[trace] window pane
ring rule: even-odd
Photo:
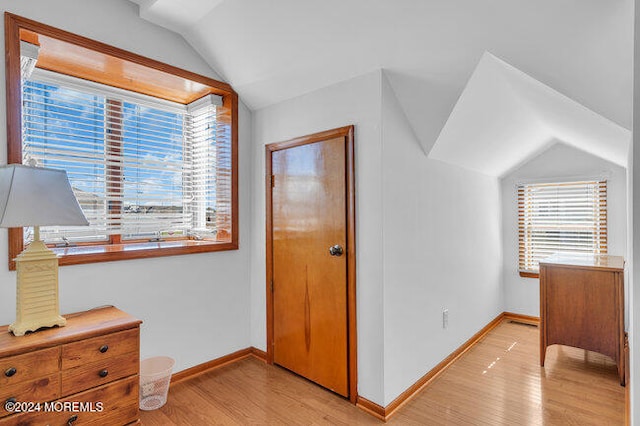
[[[230,137],[224,133],[224,124],[217,120],[215,106],[210,105],[190,113],[191,131],[189,137],[191,141],[190,148],[187,155],[189,164],[188,187],[192,195],[190,206],[193,216],[193,232],[197,237],[206,238],[215,238],[219,241],[226,241],[230,235],[231,225],[228,204],[230,207],[231,186],[226,183],[230,176]]]
[[[223,120],[216,120],[216,138],[215,142],[216,150],[216,180],[215,184],[216,228],[218,241],[231,241],[232,219],[232,204],[231,200],[232,184],[232,161],[231,138],[231,127],[229,123]]]
[[[606,254],[607,248],[606,181],[600,182],[577,182],[550,184],[532,184],[518,186],[519,232],[519,271],[524,272],[538,272],[539,261],[556,253]]]
[[[37,81],[23,81],[23,164],[30,164],[35,160],[38,166],[66,170],[72,187],[85,215],[90,223],[90,227],[41,227],[41,236],[47,243],[62,243],[65,239],[70,242],[107,240],[104,147],[104,97]],[[25,240],[31,240],[30,232],[25,232]]]
[[[123,137],[121,142],[123,171],[122,182],[122,233],[124,239],[159,238],[186,236],[191,226],[191,218],[185,207],[186,195],[183,191],[184,175],[184,146],[183,115],[167,112],[125,102],[123,106]]]

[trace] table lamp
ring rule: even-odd
[[[39,226],[89,225],[72,190],[66,171],[12,164],[0,167],[0,226],[5,228],[34,226],[34,241],[16,257],[17,282],[16,301],[16,321],[8,327],[15,336],[22,336],[28,331],[35,331],[43,327],[64,326],[67,322],[59,313],[58,282],[58,258],[40,239]]]

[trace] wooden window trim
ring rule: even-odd
[[[123,143],[123,102],[110,99],[106,99],[105,115],[107,136],[110,142],[105,144],[106,155],[121,158]],[[122,184],[121,179],[123,175],[122,162],[120,161],[115,165],[107,165],[106,170],[107,194],[107,207],[108,215],[120,215],[122,212],[122,203],[121,199],[115,200],[110,200],[111,196],[120,196],[122,193]],[[119,234],[109,235],[109,244],[116,245],[121,243],[123,237]],[[117,222],[118,226],[121,223]]]
[[[231,243],[223,243],[212,241],[184,240],[169,240],[158,242],[152,242],[146,241],[141,243],[130,242],[118,244],[88,245],[52,248],[59,256],[59,266],[78,264],[82,264],[109,261],[137,259],[188,254],[233,250],[238,248],[237,244]]]
[[[222,96],[223,102],[222,110],[218,117],[231,125],[231,242],[185,240],[171,240],[141,244],[135,240],[120,244],[117,238],[111,238],[109,243],[99,244],[94,243],[80,244],[74,247],[55,249],[60,252],[59,265],[67,265],[199,253],[232,250],[239,248],[238,210],[238,96],[228,84],[81,36],[7,12],[5,13],[6,118],[7,122],[7,160],[9,164],[22,163],[22,157],[20,58],[20,30],[25,30],[96,51],[122,61],[141,65],[162,73],[166,73],[209,86],[209,93]],[[8,233],[9,247],[9,270],[15,270],[15,258],[23,249],[23,228],[10,228]]]
[[[519,276],[525,278],[533,278],[538,279],[539,277],[539,273],[520,271],[519,272]]]

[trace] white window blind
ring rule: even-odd
[[[197,238],[209,235],[216,231],[218,240],[231,240],[231,194],[232,188],[231,159],[231,143],[220,144],[219,140],[230,141],[231,137],[231,129],[229,125],[218,119],[216,105],[208,98],[205,102],[197,102],[189,108],[189,138],[191,142],[186,153],[190,168],[187,177],[187,184],[191,199],[190,205],[193,225],[192,231]],[[216,172],[211,174],[211,168]]]
[[[23,81],[22,133],[23,137],[23,163],[28,164],[35,161],[39,166],[66,170],[73,189],[84,213],[90,223],[90,227],[42,227],[42,237],[47,241],[62,242],[62,238],[67,238],[71,241],[103,241],[107,239],[108,232],[107,219],[107,196],[105,182],[105,145],[104,141],[105,123],[105,100],[102,96],[80,92],[35,81]],[[29,235],[25,231],[25,239],[30,239]]]
[[[224,240],[231,232],[231,221],[225,222],[226,214],[230,219],[231,191],[230,126],[217,120],[218,97],[210,95],[189,107],[135,94],[127,97],[127,92],[63,76],[58,79],[47,72],[45,79],[35,75],[23,82],[23,163],[36,162],[40,166],[66,170],[75,193],[90,223],[90,227],[43,227],[40,234],[47,243],[108,242],[114,234],[122,240],[152,240],[174,238],[187,238]]]
[[[191,218],[185,206],[189,201],[187,192],[183,191],[183,175],[187,172],[189,164],[185,163],[184,152],[186,146],[183,128],[183,115],[159,110],[125,102],[109,100],[108,105],[111,111],[107,126],[107,139],[112,155],[106,166],[113,168],[113,172],[109,173],[111,210],[110,221],[114,232],[122,234],[123,239],[158,238],[185,236],[191,228]]]
[[[607,254],[607,188],[606,181],[584,181],[580,182],[534,184],[518,185],[519,239],[519,272],[538,273],[539,261],[555,253]]]

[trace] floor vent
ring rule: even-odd
[[[520,320],[509,320],[509,323],[517,325],[526,326],[535,328],[539,328],[537,324],[528,323],[519,321]]]

